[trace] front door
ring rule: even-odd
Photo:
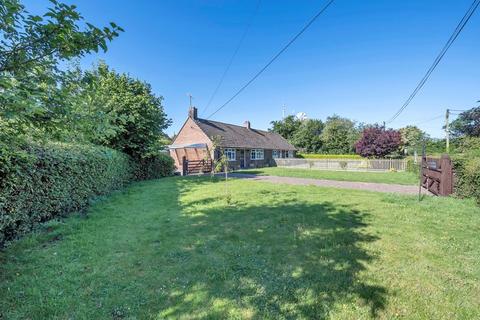
[[[240,168],[245,168],[245,151],[246,150],[242,149],[240,151]]]

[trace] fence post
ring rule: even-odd
[[[182,176],[184,176],[188,174],[188,165],[186,157],[187,156],[183,156],[182,159]]]
[[[441,174],[440,185],[440,195],[446,196],[449,195],[453,193],[453,169],[452,162],[449,156],[445,154],[441,156],[440,163]]]

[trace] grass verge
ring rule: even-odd
[[[87,213],[48,223],[36,232],[14,243],[0,253],[0,318],[11,319],[109,319],[135,318],[144,319],[263,318],[274,319],[297,318],[366,319],[370,318],[471,319],[479,317],[480,277],[480,210],[472,201],[427,197],[420,203],[413,197],[361,191],[332,189],[309,186],[284,186],[245,180],[230,180],[231,201],[227,204],[223,196],[224,184],[208,178],[172,178],[139,183],[92,206]]]

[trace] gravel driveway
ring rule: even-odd
[[[267,176],[238,173],[231,173],[230,176],[232,177],[244,179],[282,184],[299,185],[313,185],[318,186],[339,188],[364,190],[380,192],[405,194],[414,195],[418,195],[418,186],[410,185],[401,185],[393,184],[375,183],[357,182],[341,181],[314,179],[289,177],[271,176]],[[422,194],[427,194],[426,190],[422,190]]]

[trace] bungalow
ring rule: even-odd
[[[250,127],[250,122],[246,121],[243,126],[241,126],[198,118],[197,110],[194,106],[189,109],[189,115],[187,119],[170,147],[170,154],[174,158],[177,168],[182,168],[184,158],[189,162],[201,161],[205,159],[211,159],[216,160],[223,154],[228,158],[230,168],[234,169],[263,167],[276,165],[274,159],[279,158],[293,158],[296,150],[289,142],[277,133],[254,129]],[[214,140],[217,146],[217,150],[213,150]]]

